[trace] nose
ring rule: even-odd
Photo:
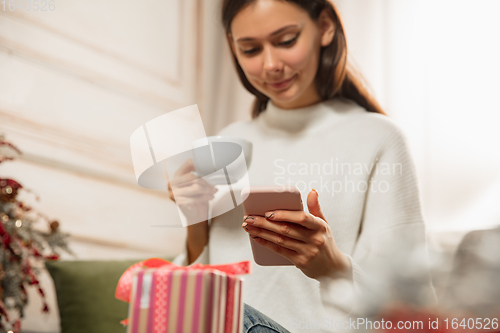
[[[282,64],[273,47],[269,46],[264,49],[263,55],[264,57],[263,63],[264,61],[263,67],[265,71],[270,72],[279,72],[282,68]]]

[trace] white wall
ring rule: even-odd
[[[179,252],[184,242],[185,229],[154,227],[167,219],[179,219],[176,207],[168,198],[165,192],[141,189],[136,183],[130,156],[129,139],[133,131],[150,119],[181,107],[197,103],[200,54],[199,34],[201,30],[199,6],[195,0],[149,0],[141,2],[127,0],[87,1],[57,0],[55,11],[0,10],[0,131],[24,152],[20,160],[0,165],[1,178],[13,178],[40,196],[40,201],[36,202],[33,195],[25,195],[26,201],[51,218],[59,220],[62,230],[74,236],[70,245],[80,259],[119,259],[173,256]],[[48,318],[41,316],[38,295],[30,289],[30,304],[27,310],[23,330],[54,331],[58,329],[57,311],[53,311]],[[49,305],[56,310],[50,280],[44,272],[42,282],[48,294]]]
[[[130,157],[129,138],[132,132],[146,121],[182,106],[196,103],[197,89],[197,8],[194,1],[151,1],[139,4],[135,1],[60,1],[53,12],[0,11],[0,130],[25,153],[17,162],[2,164],[2,175],[13,177],[40,195],[39,209],[49,215],[59,219],[64,230],[77,236],[94,237],[98,240],[129,243],[166,254],[174,254],[178,249],[178,245],[164,244],[170,231],[151,228],[151,224],[159,224],[161,219],[177,215],[174,205],[168,201],[165,193],[141,189],[136,184]]]
[[[345,23],[350,52],[372,86],[376,96],[387,113],[401,124],[410,141],[420,177],[423,193],[424,210],[429,228],[434,231],[449,230],[469,230],[488,227],[500,223],[500,210],[494,202],[499,202],[500,160],[497,144],[500,140],[500,133],[496,128],[500,118],[497,96],[500,89],[500,44],[495,42],[500,28],[500,24],[496,16],[500,8],[500,2],[489,0],[477,2],[440,0],[436,1],[390,0],[365,1],[361,0],[336,0]]]

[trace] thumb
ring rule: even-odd
[[[315,189],[312,189],[309,193],[307,197],[307,204],[309,212],[313,215],[322,219],[326,222],[326,220],[321,210],[321,208],[319,202],[319,195]]]

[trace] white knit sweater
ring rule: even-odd
[[[263,267],[253,263],[253,274],[244,277],[243,300],[293,332],[316,332],[311,323],[321,321],[325,323],[322,327],[324,331],[332,331],[332,326],[324,321],[348,314],[353,308],[351,295],[367,279],[375,279],[373,268],[382,267],[405,249],[421,249],[421,255],[426,256],[425,233],[415,166],[410,154],[407,141],[397,123],[387,116],[367,111],[351,101],[337,99],[322,102],[304,108],[287,110],[279,108],[269,101],[266,110],[253,120],[233,123],[218,134],[242,137],[253,143],[253,155],[249,172],[249,185],[274,185],[289,184],[299,187],[307,212],[306,197],[312,187],[317,190],[321,207],[338,246],[350,258],[353,268],[354,282],[330,278],[310,279],[294,266]],[[242,229],[243,211],[241,205],[226,213],[212,218],[210,222],[209,242],[195,262],[206,264],[227,263],[253,259],[248,234]],[[173,262],[180,265],[186,265],[186,248]],[[425,282],[433,293],[430,280]],[[237,183],[233,188],[238,193],[239,188]],[[217,196],[227,195],[223,190]],[[415,256],[404,260],[417,260]]]

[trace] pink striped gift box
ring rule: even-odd
[[[170,263],[161,265],[156,262],[151,269],[142,261],[143,265],[134,265],[121,276],[116,293],[116,298],[129,302],[128,326],[127,333],[183,333],[187,332],[200,333],[238,333],[242,332],[243,312],[242,287],[243,280],[235,274],[246,274],[250,272],[249,262],[243,262],[225,265],[195,265],[184,267],[177,266]]]

